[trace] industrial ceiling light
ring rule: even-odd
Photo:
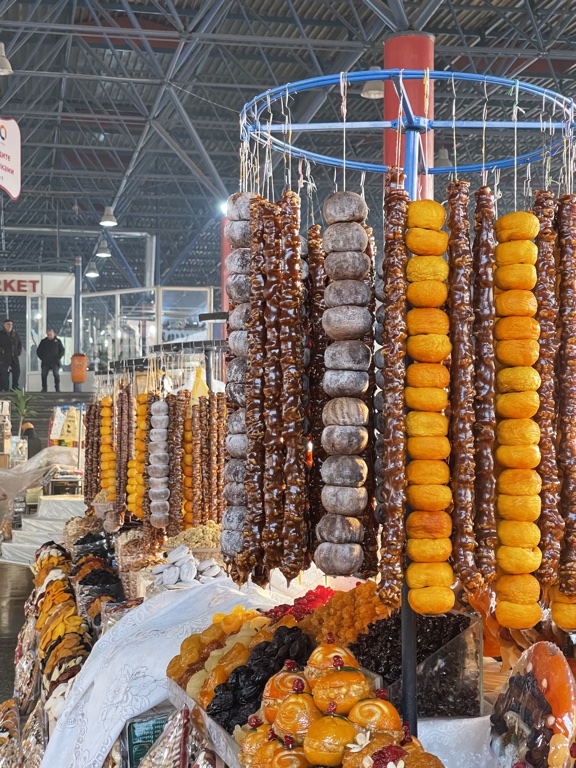
[[[117,219],[115,218],[112,206],[106,206],[102,217],[100,223],[101,226],[106,227],[114,227],[118,225]]]
[[[99,242],[96,252],[97,257],[107,258],[111,257],[111,252],[108,246],[107,242],[103,237]]]
[[[227,203],[228,202],[224,201],[220,203],[219,207],[221,212],[223,216],[227,216]]]
[[[0,76],[5,76],[13,74],[12,67],[6,55],[5,50],[5,44],[0,42]]]
[[[437,167],[451,167],[451,163],[448,150],[446,147],[440,147],[438,151],[437,157],[435,165]]]
[[[363,86],[361,93],[362,98],[375,100],[384,98],[384,82],[381,80],[374,80],[372,81],[366,81]],[[381,69],[377,65],[369,68],[374,71]]]
[[[88,265],[86,272],[86,277],[94,279],[98,278],[100,274],[97,268],[95,261],[91,260]]]

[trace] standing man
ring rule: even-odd
[[[10,371],[12,375],[12,389],[19,389],[20,366],[19,359],[22,350],[22,343],[18,334],[13,328],[13,323],[10,319],[6,319],[3,324],[3,328],[0,332],[0,391],[8,391],[10,388]]]
[[[52,371],[54,378],[56,392],[60,392],[60,364],[65,352],[62,342],[57,337],[54,329],[49,329],[46,336],[40,343],[37,349],[37,355],[41,362],[41,370],[42,392],[47,392],[47,381],[49,372]]]

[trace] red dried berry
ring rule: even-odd
[[[272,741],[272,740],[276,739],[276,734],[273,728],[270,728],[270,730],[268,736],[268,741]]]
[[[570,747],[570,757],[572,758],[576,758],[576,743],[572,743]]]
[[[372,756],[373,764],[373,768],[387,768],[388,764],[391,763],[395,764],[397,762],[408,754],[402,747],[394,745],[391,745],[384,747],[377,751]]]
[[[344,662],[341,656],[337,655],[334,655],[332,665],[333,663],[333,667],[338,669],[344,666]]]
[[[529,764],[525,761],[519,761],[512,766],[512,768],[530,768]]]
[[[292,736],[288,735],[287,735],[284,740],[284,746],[288,749],[292,749],[295,745],[295,740]]]
[[[261,722],[260,718],[256,715],[251,715],[248,719],[248,723],[249,727],[254,729],[258,728],[261,724]]]
[[[409,722],[405,721],[402,725],[402,729],[404,733],[405,738],[411,736],[411,728]]]
[[[337,710],[337,704],[335,701],[331,701],[327,704],[326,708],[326,712],[329,714],[334,714]]]
[[[301,693],[304,691],[305,685],[303,680],[299,678],[297,678],[293,683],[292,690],[296,693]]]
[[[298,664],[294,661],[290,659],[289,659],[285,661],[284,666],[287,671],[294,671],[298,668]]]
[[[329,644],[334,644],[334,636],[331,632],[327,634],[326,641]]]
[[[375,694],[376,698],[383,700],[388,700],[388,693],[386,689],[384,688],[380,688],[375,691]]]

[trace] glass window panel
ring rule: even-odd
[[[52,328],[64,346],[65,353],[61,363],[64,370],[70,370],[71,356],[73,352],[72,297],[47,297],[46,302],[46,331]]]
[[[200,324],[198,317],[200,313],[207,313],[209,309],[209,291],[204,289],[192,289],[186,290],[164,289],[162,293],[162,342],[166,343],[196,340],[201,340],[209,338],[208,327],[205,323]]]
[[[146,356],[149,346],[156,343],[156,324],[155,291],[138,291],[137,292],[125,293],[120,294],[120,312],[118,332],[118,338],[120,354],[120,359],[130,359]]]
[[[84,295],[82,299],[82,351],[88,356],[89,370],[106,370],[108,363],[115,360],[116,326],[116,295]]]

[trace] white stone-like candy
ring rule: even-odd
[[[162,442],[166,442],[168,437],[168,432],[166,428],[158,429],[152,428],[150,431],[150,438],[151,442],[156,442],[154,443]]]
[[[153,402],[150,407],[150,411],[152,416],[167,415],[169,410],[167,402],[163,400],[159,400]]]
[[[175,566],[169,566],[162,574],[164,584],[167,585],[175,584],[179,580],[180,574],[180,569]]]
[[[155,429],[167,429],[169,424],[169,415],[159,415],[157,416],[152,416],[150,421],[151,423],[151,427]]]
[[[169,464],[162,464],[158,465],[148,465],[147,472],[150,478],[157,478],[168,477],[169,473]]]
[[[197,567],[193,562],[189,561],[180,566],[180,579],[185,582],[190,582],[194,580],[197,574]]]
[[[168,554],[167,559],[168,563],[175,563],[184,556],[189,553],[189,546],[182,544],[174,549]]]

